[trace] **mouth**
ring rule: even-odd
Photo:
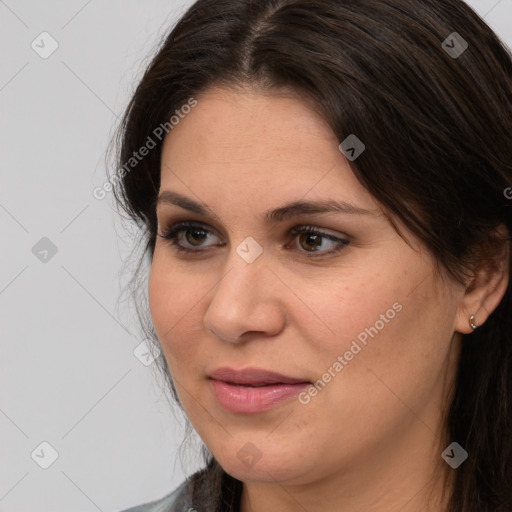
[[[278,373],[259,369],[249,369],[238,371],[228,368],[221,368],[211,373],[209,377],[214,395],[220,405],[225,409],[233,413],[252,414],[264,412],[277,406],[298,395],[303,389],[311,384],[308,380],[289,377]]]
[[[233,386],[244,387],[253,387],[255,388],[260,387],[264,387],[270,385],[270,383],[251,384],[247,383],[238,383],[226,381],[222,381],[229,385]],[[274,383],[277,384],[281,384],[279,383]]]
[[[301,384],[310,383],[307,379],[295,378],[289,377],[279,373],[271,371],[255,368],[249,368],[242,370],[236,370],[224,367],[213,371],[209,376],[211,379],[224,382],[235,386],[258,387],[279,384]]]

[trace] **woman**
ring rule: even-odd
[[[161,367],[176,400],[203,441],[206,466],[161,500],[130,509],[135,511],[309,511],[495,512],[512,510],[512,408],[512,303],[509,283],[512,167],[512,58],[503,43],[464,2],[454,0],[199,0],[189,9],[163,43],[134,94],[121,127],[119,170],[112,178],[120,204],[143,229],[145,246],[151,262],[148,293],[154,342],[162,348]]]

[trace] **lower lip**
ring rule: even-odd
[[[298,395],[305,388],[310,385],[309,383],[291,384],[274,384],[258,387],[240,386],[232,385],[222,381],[214,380],[210,380],[215,396],[222,407],[232,412],[239,413],[258,413],[266,411],[280,404],[290,398]]]

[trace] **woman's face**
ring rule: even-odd
[[[432,257],[402,225],[411,247],[395,231],[371,195],[356,180],[334,134],[315,110],[291,96],[214,88],[198,98],[198,104],[176,125],[165,141],[162,156],[160,200],[157,209],[160,236],[178,222],[193,222],[176,233],[175,242],[188,252],[178,250],[172,241],[157,236],[149,288],[152,318],[184,410],[204,442],[227,472],[243,481],[303,485],[342,474],[347,478],[362,478],[361,485],[384,466],[410,474],[429,463],[442,464],[441,418],[458,356],[460,335],[453,335],[464,289],[448,280],[443,284],[434,274]],[[277,377],[272,384],[263,374],[212,377],[220,367],[240,371],[251,369],[275,372],[298,382],[292,385]],[[233,386],[220,381],[244,381],[254,386]],[[299,232],[309,225],[313,233]]]

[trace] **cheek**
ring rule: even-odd
[[[194,352],[199,344],[193,339],[201,337],[202,322],[201,308],[202,301],[209,288],[204,278],[198,273],[190,275],[175,268],[169,268],[169,265],[158,256],[155,250],[155,256],[150,273],[148,291],[151,316],[156,333],[172,374],[178,374],[183,367],[194,363]]]
[[[368,390],[382,387],[392,402],[393,394],[386,390],[386,384],[404,397],[414,392],[425,392],[434,385],[450,347],[452,319],[454,312],[454,301],[439,293],[429,279],[415,289],[426,273],[422,267],[413,277],[405,271],[373,274],[369,278],[355,273],[349,278],[345,277],[343,286],[336,287],[326,285],[302,290],[309,308],[300,307],[295,310],[293,322],[300,327],[301,337],[310,341],[311,346],[305,350],[305,359],[316,362],[315,371],[317,378],[326,383],[325,390],[318,393],[337,401],[351,401],[354,396],[363,397]],[[371,396],[366,396],[363,401],[373,403]],[[320,312],[315,317],[310,311]],[[384,383],[379,382],[379,377],[383,379]]]
[[[383,339],[404,320],[404,312],[411,307],[404,303],[404,289],[398,284],[404,280],[383,278],[379,275],[368,272],[361,273],[353,272],[352,275],[331,276],[329,281],[321,282],[312,287],[310,280],[297,281],[289,286],[295,290],[302,301],[295,299],[289,305],[288,313],[293,317],[291,323],[299,326],[303,339],[314,343],[317,359],[325,364],[335,362],[337,355],[342,355],[353,347],[353,351],[364,351],[373,339]],[[336,286],[336,281],[344,284]],[[353,342],[357,343],[360,347],[354,346]]]
[[[157,246],[150,271],[148,291],[151,314],[155,329],[162,343],[178,327],[180,319],[186,316],[187,310],[191,309],[191,303],[194,297],[194,291],[201,287],[201,280],[189,277],[176,265],[171,264],[165,254],[165,249]]]
[[[340,373],[344,376],[332,387],[333,398],[340,402],[353,400],[353,405],[362,416],[370,409],[375,420],[391,425],[402,419],[414,419],[413,411],[424,411],[436,404],[440,407],[442,400],[442,384],[448,371],[447,362],[453,333],[451,329],[450,318],[453,308],[451,304],[436,297],[433,289],[427,284],[426,289],[417,294],[393,294],[383,302],[367,303],[370,316],[359,310],[361,322],[353,322],[350,336],[345,341],[344,359],[352,358]]]

